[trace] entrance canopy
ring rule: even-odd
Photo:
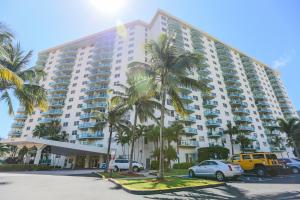
[[[25,146],[30,148],[31,147],[36,146],[37,148],[41,147],[50,146],[51,148],[51,153],[59,155],[66,155],[64,156],[73,155],[86,155],[97,156],[102,154],[106,154],[107,149],[102,147],[98,147],[90,145],[75,144],[73,143],[63,142],[44,139],[29,137],[22,137],[20,138],[10,138],[5,140],[1,140],[0,143],[12,145],[17,146]]]

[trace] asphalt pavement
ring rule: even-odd
[[[97,177],[91,176],[89,172],[83,173],[79,171],[77,174],[68,174],[22,173],[0,173],[0,200],[16,200],[20,199],[25,200],[70,200],[97,200],[101,199],[108,200],[129,200],[144,199],[183,200],[198,199],[233,200],[237,199],[242,200],[254,199],[261,200],[265,200],[270,199],[274,200],[289,199],[300,199],[300,175],[288,175],[284,176],[260,178],[254,177],[244,177],[239,181],[233,181],[227,182],[227,185],[214,188],[201,189],[153,195],[136,195],[130,194],[117,187],[112,183],[106,180],[103,180]]]

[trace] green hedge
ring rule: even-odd
[[[209,147],[199,148],[198,151],[198,158],[199,162],[204,161],[202,160],[217,159],[224,159],[222,160],[228,159],[229,151],[230,150],[224,147],[218,146],[214,146],[216,147]]]
[[[181,163],[176,163],[173,165],[173,169],[187,169],[195,165],[194,164],[194,163],[187,162],[183,162]]]
[[[155,160],[153,160],[152,162],[151,160],[150,169],[153,170],[158,170],[159,166],[159,161]],[[168,165],[166,161],[164,163],[164,168],[167,169],[168,169]]]
[[[50,170],[57,169],[57,167],[44,165],[40,165],[26,164],[2,164],[4,165],[0,165],[0,171],[4,172],[5,171],[35,171]]]

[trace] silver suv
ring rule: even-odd
[[[117,159],[115,160],[114,160],[112,164],[114,171],[124,170],[128,170],[129,168],[129,160],[125,159]],[[132,168],[134,172],[137,172],[144,169],[144,168],[143,164],[135,161],[133,161],[132,164]]]
[[[285,165],[292,170],[292,173],[296,174],[300,173],[300,159],[294,158],[280,158],[282,159],[278,159],[280,163],[284,164]]]

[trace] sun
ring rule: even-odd
[[[90,0],[91,5],[97,9],[97,10],[106,15],[115,15],[122,9],[126,2],[126,0]]]

